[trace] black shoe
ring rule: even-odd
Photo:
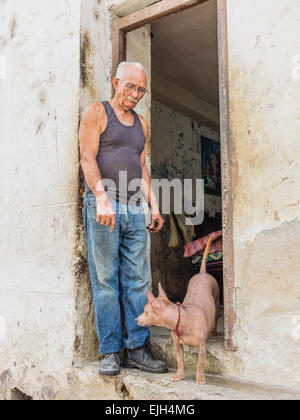
[[[163,374],[168,372],[168,367],[166,363],[162,361],[155,360],[152,355],[148,348],[148,339],[145,346],[133,350],[125,349],[124,356],[122,363],[122,366],[126,368],[135,368],[145,372],[152,373],[159,373]]]
[[[99,372],[101,375],[114,376],[118,375],[120,372],[120,357],[118,353],[112,353],[114,354],[109,354],[105,356],[101,363]]]

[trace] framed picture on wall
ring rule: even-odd
[[[217,196],[221,196],[222,192],[221,191],[221,148],[220,143],[216,141],[203,136],[201,136],[202,152],[202,176],[204,180],[205,186],[205,194],[208,194]]]

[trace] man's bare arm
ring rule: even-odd
[[[100,136],[101,129],[99,119],[99,112],[96,104],[91,104],[85,109],[80,126],[79,135],[81,158],[81,165],[87,182],[89,187],[96,197],[105,191],[104,190],[101,180],[101,175],[96,160],[99,148]]]

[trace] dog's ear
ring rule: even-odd
[[[168,298],[165,292],[162,287],[161,283],[160,282],[158,286],[159,288],[159,293],[158,297],[161,298],[168,299]]]
[[[160,308],[160,304],[159,302],[150,291],[145,292],[147,293],[147,297],[149,302],[154,309],[158,309]]]

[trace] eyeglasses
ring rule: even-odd
[[[129,92],[133,92],[133,91],[137,90],[139,95],[144,95],[149,91],[145,88],[136,86],[136,85],[130,83],[126,83],[125,85],[125,89]]]

